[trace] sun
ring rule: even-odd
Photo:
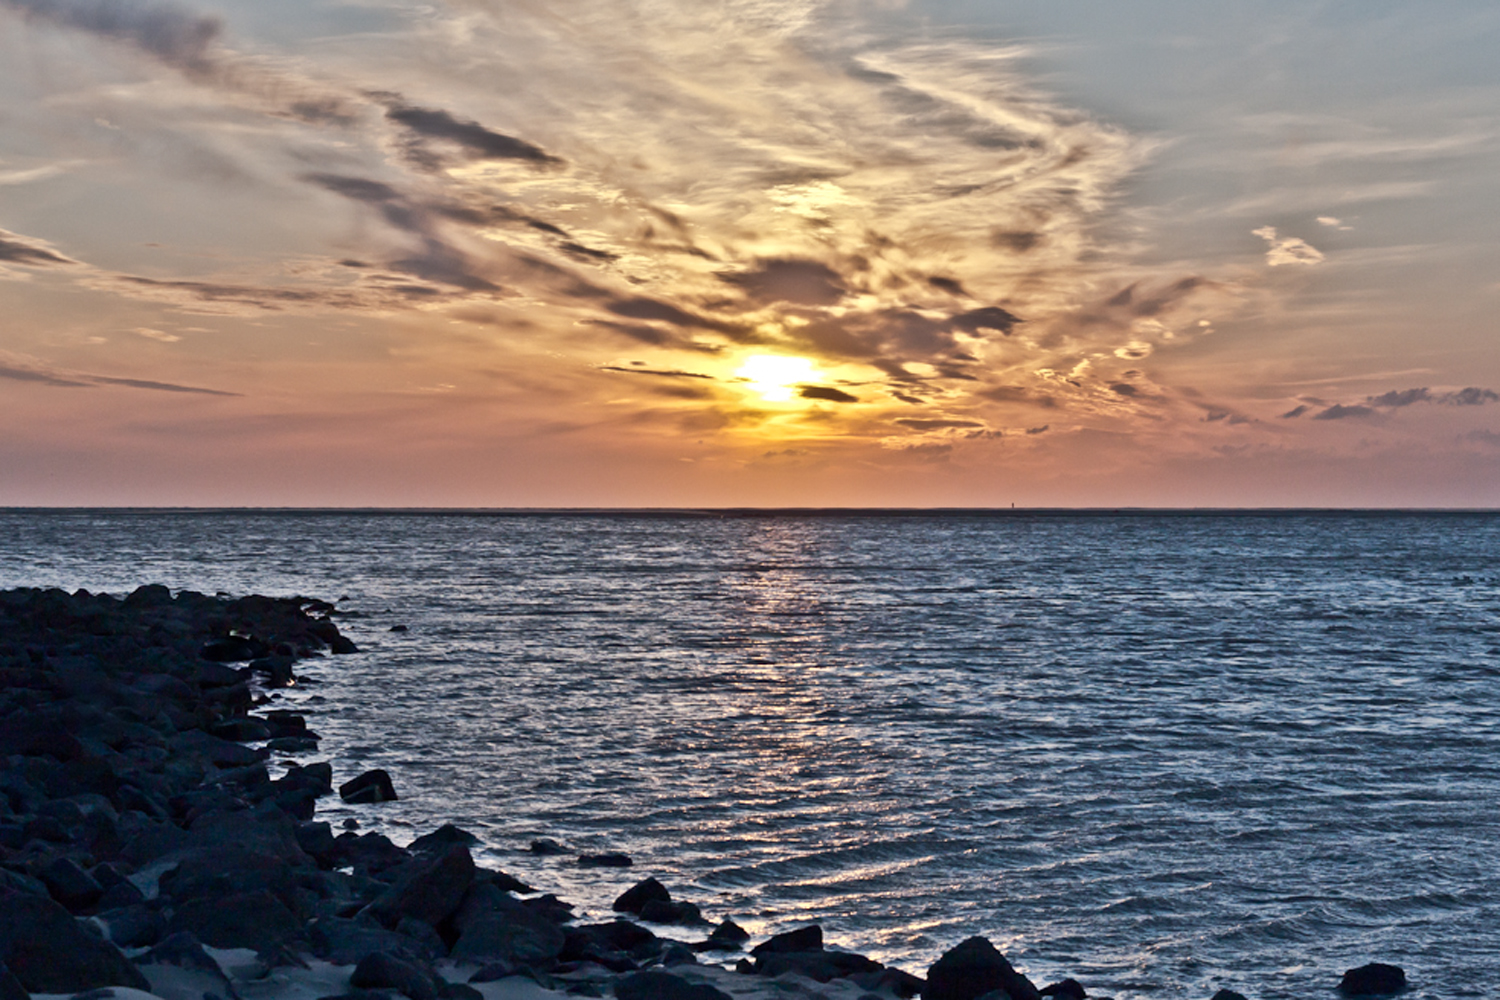
[[[798,385],[816,380],[816,372],[812,361],[806,358],[774,355],[756,355],[748,358],[735,374],[749,383],[748,387],[759,394],[765,402],[785,402],[792,399],[794,390]]]

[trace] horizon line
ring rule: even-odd
[[[230,506],[150,505],[109,506],[89,505],[34,505],[0,506],[0,514],[70,514],[93,513],[126,514],[354,514],[377,515],[616,516],[742,516],[775,515],[825,516],[1020,515],[1103,515],[1126,514],[1155,515],[1287,515],[1500,514],[1500,507],[1381,506],[1359,507],[1318,506],[1196,507],[1138,506],[1013,506],[976,506],[821,506],[555,506],[515,507],[405,506]]]

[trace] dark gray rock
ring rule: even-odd
[[[1087,995],[1085,990],[1079,982],[1072,978],[1068,978],[1042,988],[1039,992],[1042,997],[1054,997],[1060,1000],[1085,1000]],[[1228,1000],[1228,998],[1221,998],[1221,1000]]]
[[[926,983],[922,991],[923,1000],[974,1000],[986,993],[996,990],[1005,990],[1013,1000],[1039,1000],[1039,992],[1031,981],[1016,971],[986,938],[977,936],[967,939],[948,951],[929,969]]]
[[[466,984],[456,983],[443,983],[441,997],[445,1000],[485,1000],[484,994],[477,989]]]
[[[274,752],[290,754],[316,752],[319,746],[319,740],[315,738],[306,736],[289,736],[287,737],[273,737],[267,744],[267,748]]]
[[[1345,996],[1387,996],[1402,992],[1408,987],[1404,971],[1398,966],[1381,963],[1370,963],[1363,966],[1345,971],[1338,988]]]
[[[407,867],[393,886],[370,905],[370,914],[388,927],[395,927],[404,917],[412,917],[437,927],[458,909],[474,881],[475,869],[468,847],[456,843],[439,854],[418,859]]]
[[[846,978],[861,988],[877,993],[888,994],[905,1000],[918,995],[924,986],[924,980],[902,970],[891,968],[886,968],[878,971],[852,974]]]
[[[497,981],[517,974],[517,969],[508,963],[499,961],[486,964],[470,976],[468,983],[485,983]]]
[[[260,952],[274,951],[302,936],[303,922],[275,895],[268,891],[260,890],[192,900],[176,908],[167,925],[170,931],[191,930],[206,944],[219,948],[250,948]]]
[[[560,843],[550,838],[539,838],[531,841],[529,847],[531,853],[544,856],[555,856],[569,853]]]
[[[323,822],[304,821],[296,824],[294,834],[299,846],[319,863],[320,867],[331,867],[336,851],[336,841],[329,823]]]
[[[406,916],[397,925],[396,932],[414,942],[421,953],[428,955],[435,959],[446,954],[448,947],[435,927],[421,920]]]
[[[107,986],[124,986],[144,990],[150,990],[149,983],[115,946],[88,932],[60,905],[48,898],[0,890],[0,959],[29,993],[74,993]]]
[[[98,913],[97,918],[105,925],[110,941],[122,948],[148,947],[155,944],[165,936],[167,931],[166,920],[161,911],[142,902]]]
[[[415,962],[431,961],[441,957],[446,949],[441,947],[434,953],[425,944],[406,935],[359,920],[336,918],[323,918],[309,924],[307,933],[314,954],[332,963],[342,965],[355,965],[369,955],[383,952]]]
[[[413,1000],[438,1000],[441,994],[442,981],[435,973],[414,963],[385,952],[375,952],[362,959],[351,974],[350,985],[362,989],[390,988],[398,991]]]
[[[228,1000],[237,1000],[238,994],[230,980],[219,965],[204,949],[200,941],[189,932],[178,932],[165,939],[136,960],[146,978],[158,989],[158,980],[164,979],[161,970],[153,967],[168,966],[189,974],[189,983],[183,983],[179,977],[174,983],[178,990],[186,986],[200,995],[215,995]]]
[[[218,767],[231,768],[248,766],[262,761],[269,755],[268,751],[249,748],[234,742],[222,739],[200,730],[191,730],[174,736],[171,742],[173,749],[179,752],[200,755]]]
[[[398,800],[397,796],[388,773],[382,769],[376,769],[366,772],[339,786],[339,794],[344,801],[357,804],[370,804]]]
[[[709,940],[719,945],[731,945],[737,947],[750,939],[749,933],[731,919],[726,917],[709,935]]]
[[[707,984],[693,983],[679,976],[670,973],[657,971],[644,971],[625,975],[615,981],[614,990],[617,1000],[732,1000],[729,995]]]
[[[751,955],[758,957],[765,954],[780,952],[805,952],[822,950],[824,944],[820,925],[810,925],[806,927],[774,935],[751,950]]]
[[[1245,996],[1235,991],[1227,989],[1219,989],[1210,1000],[1248,1000]]]
[[[0,867],[0,894],[7,891],[14,892],[19,892],[43,898],[50,898],[50,892],[44,883],[38,879],[23,873]]]
[[[823,950],[804,952],[767,952],[756,958],[755,971],[758,975],[774,977],[791,972],[823,983],[857,974],[877,972],[884,968],[882,964],[861,955]]]
[[[549,968],[562,952],[566,939],[564,931],[554,923],[491,884],[475,884],[466,896],[452,920],[452,926],[460,934],[450,953],[455,960],[486,963],[498,960],[514,965],[541,968]]]
[[[694,903],[681,901],[664,902],[660,900],[653,899],[645,901],[639,912],[641,919],[653,923],[673,925],[693,925],[706,923],[698,906]]]
[[[608,867],[621,868],[633,866],[633,860],[626,854],[615,852],[583,855],[578,857],[577,864],[581,867]]]
[[[287,687],[292,685],[296,679],[293,673],[295,658],[288,655],[270,655],[256,658],[249,663],[249,669],[253,672],[264,676],[268,687]]]
[[[13,975],[4,963],[0,961],[0,1000],[30,1000],[29,995],[18,979]]]
[[[271,730],[261,720],[250,718],[233,718],[216,723],[208,728],[210,734],[222,739],[239,742],[249,742],[267,740],[271,738]]]
[[[104,892],[98,881],[68,858],[62,857],[53,860],[39,869],[37,873],[52,898],[72,912],[79,913],[87,910],[99,901]]]
[[[417,838],[409,845],[409,850],[419,853],[427,853],[444,850],[456,844],[473,847],[479,844],[479,838],[473,834],[463,830],[450,823],[446,823],[434,831]]]
[[[239,636],[229,636],[208,642],[201,649],[199,654],[202,659],[217,663],[248,661],[264,655],[268,652],[264,644],[253,639]]]
[[[697,957],[689,947],[681,942],[671,941],[664,948],[659,960],[661,965],[668,967],[698,964]]]
[[[304,737],[312,735],[308,729],[306,719],[303,715],[287,710],[270,710],[263,713],[265,723],[269,728],[273,738],[292,737]]]
[[[139,904],[145,901],[145,894],[132,883],[126,879],[107,887],[95,905],[96,910],[101,911],[114,910]]]
[[[672,900],[669,892],[655,877],[648,877],[640,881],[620,895],[613,903],[612,909],[616,912],[640,914],[646,903],[654,901],[660,903],[670,904]]]

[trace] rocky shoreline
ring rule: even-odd
[[[29,995],[156,996],[166,1000],[311,1000],[335,996],[373,1000],[519,1000],[550,995],[613,996],[623,1000],[722,1000],[788,996],[840,1000],[1031,1000],[1086,997],[1086,989],[1072,978],[1039,989],[981,936],[956,944],[920,978],[857,954],[826,948],[816,925],[777,935],[748,948],[750,936],[728,917],[715,923],[649,876],[619,897],[611,922],[580,923],[569,904],[472,860],[473,835],[447,825],[401,848],[379,833],[340,829],[314,819],[318,799],[336,793],[331,763],[297,764],[296,755],[316,752],[319,738],[303,715],[274,708],[267,691],[296,684],[299,660],[358,651],[336,627],[336,605],[314,599],[210,596],[150,584],[123,597],[27,588],[0,592],[0,1000],[25,1000]],[[1407,986],[1400,968],[1376,964],[1350,970],[1338,987],[1345,995],[1390,995]],[[397,799],[388,774],[378,771],[350,776],[336,790],[348,802],[375,803]],[[579,856],[580,866],[625,866],[629,858],[610,854]],[[692,943],[657,935],[648,924],[700,931]],[[534,852],[562,853],[561,845],[538,840]],[[1226,989],[1213,1000],[1244,1000]]]

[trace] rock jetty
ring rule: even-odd
[[[619,897],[612,921],[580,923],[571,905],[473,861],[474,835],[447,825],[402,847],[377,833],[340,830],[315,819],[316,802],[336,788],[330,763],[271,765],[271,757],[314,751],[320,739],[302,714],[269,708],[268,690],[297,684],[296,664],[311,657],[358,652],[334,623],[335,605],[307,598],[215,597],[151,584],[124,597],[34,588],[0,592],[0,1000],[27,1000],[29,994],[85,994],[92,1000],[142,991],[169,1000],[245,1000],[252,997],[344,997],[350,1000],[499,1000],[548,992],[629,1000],[721,1000],[793,995],[834,1000],[1034,1000],[1088,996],[1072,978],[1039,989],[983,937],[961,941],[920,978],[861,955],[827,948],[817,925],[778,934],[743,952],[751,936],[731,919],[711,920],[649,875]],[[1351,969],[1340,986],[1346,995],[1383,995],[1405,988],[1404,973],[1391,965]],[[337,791],[348,802],[377,803],[399,799],[388,773],[348,775]],[[579,856],[584,867],[626,867],[628,856]],[[538,854],[563,853],[562,845],[543,839],[530,846]],[[701,937],[691,942],[659,935],[647,924]]]

